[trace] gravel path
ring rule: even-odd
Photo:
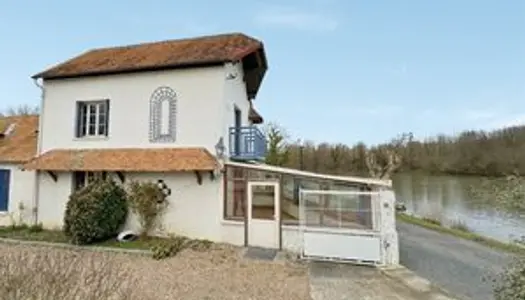
[[[421,227],[401,222],[398,222],[397,226],[399,235],[400,247],[400,260],[401,264],[440,287],[450,292],[460,299],[471,300],[492,300],[491,282],[482,280],[488,275],[498,273],[509,261],[509,255],[489,248],[474,242],[468,241],[448,235],[429,230]]]
[[[206,252],[198,252],[186,250],[169,259],[158,261],[146,256],[86,251],[75,251],[43,247],[18,246],[2,244],[0,248],[0,275],[3,279],[0,283],[0,299],[26,299],[28,291],[43,290],[42,286],[46,286],[48,290],[41,299],[55,298],[60,299],[139,299],[143,300],[156,299],[233,299],[267,299],[310,300],[309,294],[307,267],[286,262],[267,262],[243,259],[239,248],[220,246]],[[20,291],[24,291],[25,295],[9,294],[7,285],[18,286]]]

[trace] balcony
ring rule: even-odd
[[[266,154],[266,140],[264,134],[255,126],[245,126],[243,127],[230,127],[229,132],[229,144],[230,158],[234,160],[246,161],[247,160],[263,160]]]

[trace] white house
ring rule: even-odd
[[[266,151],[266,139],[257,126],[263,119],[252,106],[267,69],[267,61],[263,43],[251,37],[236,33],[91,50],[33,76],[34,80],[42,80],[42,101],[36,157],[23,166],[28,171],[36,171],[32,205],[38,208],[33,221],[42,223],[46,227],[61,227],[67,199],[72,191],[87,184],[96,172],[123,182],[130,179],[164,182],[170,188],[169,209],[163,220],[164,231],[240,245],[290,249],[304,252],[305,239],[304,229],[310,226],[331,227],[330,222],[364,237],[361,253],[374,246],[373,255],[366,255],[358,259],[386,263],[385,240],[397,251],[397,236],[394,230],[383,230],[391,215],[380,216],[379,201],[374,192],[389,188],[390,182],[371,179],[329,176],[268,166],[261,163]],[[342,208],[330,207],[331,201],[321,194],[311,195],[306,202],[311,208],[324,210],[311,214],[325,220],[299,227],[301,217],[298,190],[293,186],[299,179],[302,186],[312,189],[341,189],[358,191],[354,200],[354,211],[343,212]],[[127,227],[136,228],[136,222],[130,221]],[[384,201],[394,201],[387,195]]]
[[[35,156],[36,152],[38,121],[38,116],[30,115],[28,116],[20,116],[0,117],[0,226],[10,225],[14,222],[18,222],[21,218],[24,220],[30,217],[33,210],[33,195],[35,179],[35,171],[22,171],[22,165]]]

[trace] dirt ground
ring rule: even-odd
[[[25,299],[38,293],[36,299],[128,299],[183,299],[187,300],[196,299],[265,299],[310,300],[307,267],[287,262],[269,262],[244,259],[241,255],[242,249],[226,246],[216,246],[205,252],[186,250],[171,258],[165,260],[155,261],[151,257],[132,254],[109,253],[82,250],[76,251],[45,247],[0,244],[0,276],[4,279],[0,283],[0,298],[10,300]]]

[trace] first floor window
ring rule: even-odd
[[[73,177],[73,186],[74,190],[77,190],[82,188],[89,184],[89,183],[93,181],[98,177],[102,177],[100,178],[105,179],[107,175],[106,172],[87,172],[81,171],[79,172],[74,172]]]
[[[102,101],[83,101],[77,102],[77,112],[76,137],[89,137],[108,136],[109,114],[109,100],[104,100]]]

